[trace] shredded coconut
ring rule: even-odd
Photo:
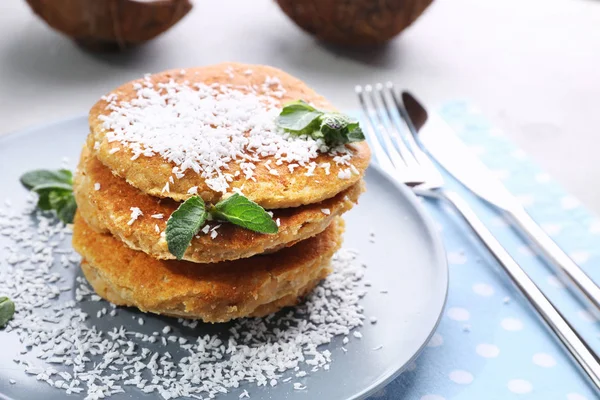
[[[101,188],[101,184],[99,183],[95,183],[94,185],[94,189],[95,191],[99,191]]]
[[[159,214],[155,214],[151,215],[151,218],[156,219],[162,219],[164,218],[164,214],[160,213]]]
[[[162,319],[149,315],[141,319],[139,312],[126,308],[121,309],[122,325],[116,324],[104,331],[99,328],[98,318],[105,318],[109,309],[111,317],[116,315],[116,308],[96,295],[83,276],[72,277],[74,273],[62,267],[63,260],[75,268],[81,259],[71,248],[70,228],[39,210],[35,211],[36,218],[29,218],[36,201],[30,200],[27,210],[0,211],[0,239],[3,250],[0,256],[0,293],[13,299],[18,306],[14,316],[5,329],[4,335],[16,335],[22,347],[14,360],[16,366],[27,374],[69,394],[79,394],[90,400],[104,399],[133,387],[144,393],[155,393],[163,399],[190,398],[202,399],[217,398],[220,394],[240,390],[240,398],[250,397],[247,390],[242,391],[241,385],[272,386],[291,381],[295,374],[306,375],[305,369],[312,372],[328,369],[333,359],[326,345],[337,335],[355,335],[365,320],[360,302],[363,272],[355,252],[340,250],[332,260],[333,273],[314,289],[303,304],[264,318],[251,318],[236,320],[230,324],[228,330],[213,334],[197,321],[178,319],[179,330],[164,325],[162,333],[148,329]],[[303,383],[295,382],[292,387],[297,390],[307,389]]]
[[[100,116],[108,143],[119,143],[130,150],[133,159],[158,155],[177,166],[176,178],[182,178],[190,170],[202,176],[210,189],[224,193],[228,192],[232,176],[227,173],[229,163],[237,162],[247,179],[253,179],[255,163],[262,158],[273,157],[277,165],[287,164],[290,171],[299,166],[305,167],[310,176],[316,167],[314,160],[320,152],[329,152],[335,156],[336,163],[347,165],[352,153],[343,145],[330,150],[323,140],[289,134],[276,126],[276,119],[280,111],[279,99],[285,92],[278,78],[267,77],[259,92],[255,88],[247,86],[234,88],[230,85],[220,84],[207,85],[198,83],[192,85],[173,81],[154,84],[147,75],[143,85],[138,82],[134,87],[137,96],[129,101],[119,101],[116,95],[105,98],[110,114]],[[270,174],[277,175],[277,170],[269,168]],[[169,192],[168,181],[162,191]],[[233,74],[234,70],[228,70],[227,74]]]
[[[130,210],[131,210],[131,214],[130,219],[127,224],[130,226],[141,216],[143,215],[143,212],[137,207],[131,207]]]
[[[321,166],[320,167],[324,169],[326,175],[330,175],[330,167],[331,167],[330,163],[323,163],[319,165]]]
[[[341,179],[350,179],[352,175],[352,174],[349,168],[345,168],[347,169],[343,169],[338,172],[338,178]]]
[[[296,382],[293,386],[295,390],[302,390],[306,389],[306,386],[301,384],[302,383]]]

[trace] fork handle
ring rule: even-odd
[[[559,339],[573,358],[589,378],[597,390],[600,390],[600,363],[597,356],[583,338],[573,328],[505,249],[501,244],[486,227],[467,203],[456,193],[449,191],[438,191],[439,194],[451,203],[478,236],[483,243],[497,260],[516,286],[535,309],[550,329]]]
[[[595,307],[589,310],[600,317],[600,287],[568,256],[528,214],[524,209],[519,207],[506,212],[508,216],[533,243],[546,259],[550,261],[550,265],[555,266],[558,274],[563,278],[566,278],[568,283],[571,283],[570,287],[577,289],[572,291],[586,304],[591,304]]]

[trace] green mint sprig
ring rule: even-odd
[[[182,259],[192,240],[205,224],[209,214],[215,219],[222,220],[259,233],[273,234],[278,232],[278,226],[269,214],[259,205],[243,196],[236,193],[212,206],[207,208],[201,197],[195,196],[188,199],[179,206],[177,210],[173,212],[168,220],[165,232],[168,249],[178,260]]]
[[[298,135],[307,135],[315,139],[323,139],[328,146],[332,147],[343,144],[366,140],[358,122],[358,121],[346,115],[336,112],[319,110],[302,100],[298,100],[285,105],[277,119],[277,125],[286,131]]]
[[[171,253],[176,256],[179,261],[182,258],[191,241],[205,223],[208,215],[204,202],[199,196],[195,196],[188,199],[179,206],[177,210],[173,212],[168,220],[165,232],[168,248]]]
[[[8,297],[2,296],[0,299],[0,328],[5,327],[8,322],[12,319],[15,311],[15,305]]]
[[[36,170],[28,172],[21,176],[20,181],[27,189],[38,194],[37,208],[45,211],[54,210],[61,221],[65,223],[72,223],[77,207],[73,193],[72,180],[72,173],[68,170],[62,169],[57,171],[41,170]]]
[[[278,233],[278,227],[276,223],[268,213],[260,206],[254,202],[239,194],[236,193],[226,199],[219,202],[211,208],[211,214],[217,219],[227,221],[231,223],[256,232],[270,234]]]

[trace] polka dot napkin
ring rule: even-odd
[[[439,327],[421,356],[397,379],[369,399],[382,400],[495,400],[520,399],[543,400],[590,400],[598,398],[557,341],[546,329],[497,264],[458,217],[442,205],[426,201],[426,206],[439,229],[447,249],[450,272],[450,285],[447,305]],[[600,282],[600,268],[594,267],[600,263],[600,222],[533,163],[500,132],[489,124],[477,111],[463,101],[444,106],[441,113],[461,138],[504,183],[511,192],[519,197],[530,213],[554,239],[596,282]],[[572,297],[548,267],[499,214],[456,184],[451,184],[472,206],[490,229],[550,299],[596,351],[600,353],[600,326],[589,311]]]

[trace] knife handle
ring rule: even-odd
[[[438,189],[437,193],[450,202],[481,240],[511,279],[519,290],[535,309],[551,331],[556,335],[576,362],[590,379],[596,390],[600,390],[600,363],[598,357],[586,342],[574,329],[511,256],[481,221],[468,204],[457,193]]]
[[[600,288],[548,235],[529,215],[523,208],[515,208],[507,212],[508,216],[533,243],[537,249],[550,263],[550,265],[555,267],[557,274],[565,280],[572,292],[580,298],[584,303],[593,305],[593,309],[589,309],[597,316],[600,316]]]

